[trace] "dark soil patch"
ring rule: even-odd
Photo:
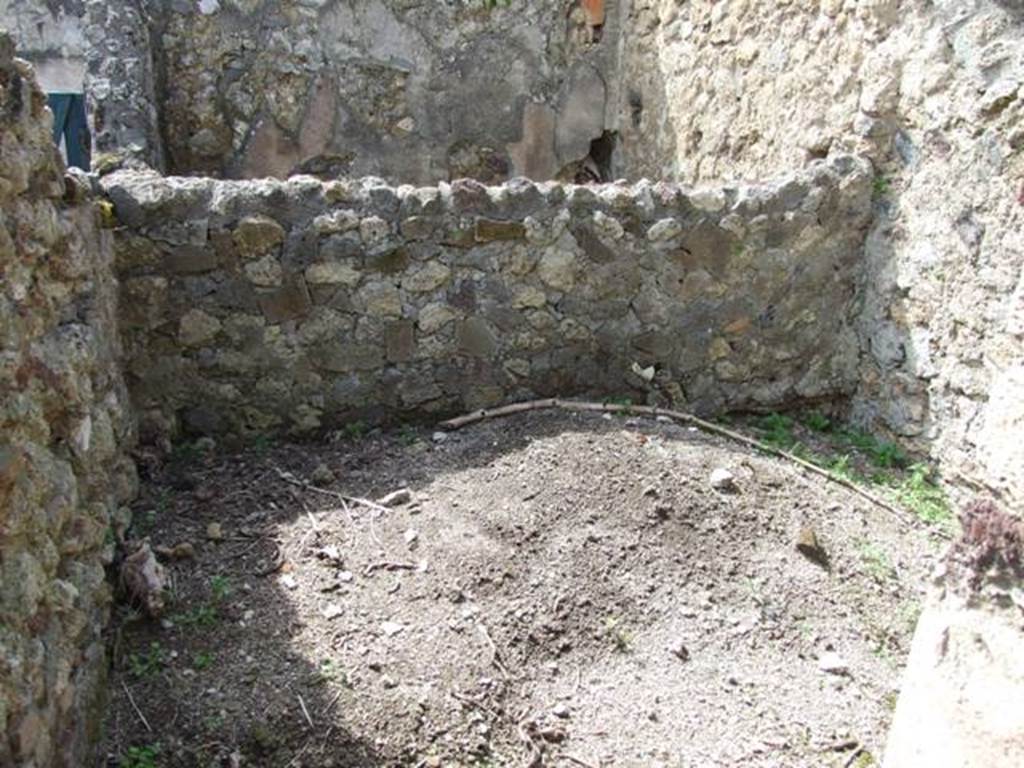
[[[159,744],[158,766],[844,766],[858,748],[880,758],[923,579],[935,549],[925,531],[780,461],[674,424],[584,414],[538,413],[471,426],[442,440],[411,430],[320,446],[286,445],[229,456],[213,455],[159,471],[136,505],[136,532],[165,547],[190,541],[197,558],[168,563],[173,575],[172,605],[162,625],[122,609],[113,633],[114,665],[106,750],[113,766],[132,748]],[[413,501],[385,510],[300,486],[303,482],[366,500],[408,486]],[[794,543],[808,525],[829,555],[829,570],[798,552]],[[736,477],[732,492],[714,490],[708,478],[719,467]],[[208,524],[219,524],[225,539],[209,541]],[[145,728],[126,690],[153,729]]]

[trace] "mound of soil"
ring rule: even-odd
[[[156,548],[190,543],[195,556],[167,560],[173,583],[168,614],[158,623],[122,607],[112,637],[114,664],[106,748],[111,766],[142,754],[161,766],[863,766],[881,753],[923,579],[936,551],[924,530],[781,461],[674,424],[587,414],[535,413],[478,424],[447,436],[409,429],[326,445],[281,445],[231,456],[207,455],[162,471],[146,486],[137,507],[134,534],[148,536]],[[372,502],[407,487],[386,505]]]

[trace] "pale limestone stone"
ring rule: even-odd
[[[417,324],[420,330],[426,334],[433,334],[452,321],[457,318],[457,314],[445,304],[439,302],[426,305],[421,309],[418,317]]]
[[[512,306],[517,309],[534,308],[540,308],[546,305],[547,301],[546,294],[541,290],[533,286],[524,286],[516,291],[512,300]]]
[[[312,285],[344,285],[350,287],[356,286],[362,279],[363,273],[357,269],[348,261],[334,261],[336,262],[318,263],[309,266],[305,272],[306,281]]]
[[[726,198],[724,193],[719,189],[702,189],[694,191],[689,194],[689,199],[692,205],[699,210],[714,213],[722,210],[726,204]]]
[[[449,267],[437,261],[431,261],[426,263],[418,270],[403,278],[402,287],[409,291],[416,293],[424,293],[437,290],[449,282],[452,273]]]
[[[575,256],[571,253],[560,250],[548,250],[541,258],[537,268],[537,272],[542,281],[550,287],[560,291],[571,291],[575,283],[575,278],[577,266]]]
[[[621,223],[614,217],[608,215],[601,211],[595,211],[592,217],[592,220],[596,231],[603,237],[613,241],[621,239],[624,233],[624,229]]]
[[[191,309],[182,316],[179,322],[178,339],[184,346],[199,346],[215,338],[221,329],[221,322],[216,318],[199,309]]]
[[[679,236],[682,232],[682,226],[679,221],[673,218],[666,218],[656,222],[647,230],[647,239],[651,242],[660,242],[670,240]]]
[[[358,291],[357,298],[364,311],[371,317],[402,317],[402,303],[400,291],[394,284],[387,282],[378,282],[366,285]]]
[[[283,278],[283,270],[276,256],[269,254],[257,260],[244,265],[244,272],[253,284],[262,287],[273,287],[281,285]]]
[[[282,226],[274,220],[265,216],[250,216],[242,219],[234,230],[233,237],[235,243],[244,257],[254,257],[263,255],[274,249],[284,241],[285,232]]]
[[[360,219],[354,211],[342,209],[319,215],[313,220],[313,227],[319,235],[328,235],[352,231],[360,228]]]
[[[387,238],[390,233],[390,224],[379,217],[375,216],[371,216],[361,220],[359,224],[359,230],[361,239],[364,244],[372,245],[380,242]]]

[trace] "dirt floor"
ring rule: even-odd
[[[178,552],[162,557],[172,577],[171,596],[162,622],[122,605],[112,630],[113,666],[105,764],[130,768],[194,766],[674,766],[865,766],[880,758],[924,578],[938,551],[927,530],[785,462],[678,425],[648,419],[542,412],[484,422],[447,435],[421,429],[363,436],[356,430],[327,445],[254,445],[245,453],[226,456],[209,446],[153,472],[135,509],[134,535]],[[714,488],[711,475],[722,468],[733,475],[732,487]],[[812,532],[826,554],[794,546]],[[406,487],[412,495],[380,505],[373,501]]]

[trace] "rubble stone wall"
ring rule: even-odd
[[[853,402],[853,416],[877,432],[887,432],[939,460],[945,477],[956,485],[989,489],[1016,506],[1024,497],[1024,302],[1024,8],[1018,0],[794,0],[790,3],[633,0],[622,22],[620,149],[631,173],[696,183],[771,177],[835,152],[858,152],[874,162],[876,222],[866,248],[867,275],[860,326],[862,384]]]
[[[120,371],[116,283],[112,275],[113,251],[109,233],[101,231],[87,181],[82,176],[66,176],[51,137],[51,117],[29,64],[14,58],[12,38],[0,32],[0,766],[86,766],[89,749],[102,722],[102,683],[106,667],[102,632],[108,614],[109,592],[103,567],[112,557],[117,509],[134,494],[135,472],[125,453],[134,435],[128,397]]]
[[[207,433],[309,430],[354,418],[469,409],[532,396],[585,394],[653,399],[709,412],[725,407],[778,407],[789,402],[836,398],[852,393],[857,381],[856,291],[862,276],[863,239],[870,219],[871,171],[866,161],[839,156],[775,183],[693,190],[668,184],[565,185],[518,180],[493,188],[466,180],[424,188],[387,186],[378,179],[325,182],[309,177],[241,182],[166,177],[127,170],[101,180],[119,221],[117,257],[130,385],[148,437],[184,429]]]
[[[613,99],[617,4],[612,0],[462,0],[421,3],[392,0],[193,0],[173,3],[149,2],[163,83],[160,101],[170,172],[236,178],[285,177],[291,173],[384,177],[395,183],[429,183],[463,177],[494,183],[519,175],[544,180],[573,170],[590,153],[590,142],[602,136]]]

